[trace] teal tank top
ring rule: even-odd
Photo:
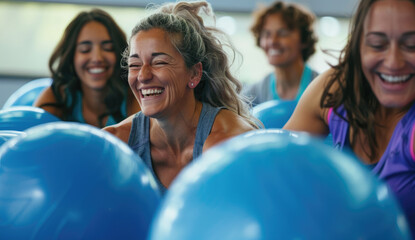
[[[82,96],[81,92],[77,91],[76,94],[75,100],[75,104],[71,115],[68,119],[70,121],[84,123],[86,123],[82,113]],[[126,100],[124,99],[121,106],[121,113],[124,118],[128,117],[127,116],[126,109],[127,109],[126,104]],[[108,126],[113,125],[119,123],[111,116],[109,116],[105,126]],[[70,96],[72,95],[67,94],[68,98],[68,104],[69,106],[72,102],[72,98]]]

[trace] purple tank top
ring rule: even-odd
[[[413,149],[415,134],[415,103],[397,125],[386,149],[379,162],[372,166],[372,172],[387,183],[395,194],[409,222],[412,234],[415,238],[415,155]],[[328,114],[328,125],[333,138],[333,147],[344,150],[350,147],[349,136],[349,123],[334,113],[332,107]],[[346,119],[346,111],[342,105],[335,111]]]

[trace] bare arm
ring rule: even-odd
[[[38,107],[40,107],[46,111],[57,117],[62,118],[62,112],[60,108],[53,106],[40,106],[43,104],[52,103],[52,104],[57,102],[52,90],[51,87],[47,87],[39,96],[34,103],[33,106]]]
[[[222,109],[217,115],[210,134],[206,140],[203,147],[203,152],[214,146],[228,139],[241,134],[255,129],[247,122],[243,118],[236,114],[231,111]]]
[[[131,115],[131,116],[127,118],[119,123],[114,125],[108,126],[102,129],[112,134],[123,141],[123,142],[128,143],[130,133],[132,124],[132,120],[134,116],[135,115]]]
[[[328,126],[326,120],[327,114],[327,110],[320,107],[320,102],[322,94],[327,82],[329,76],[332,72],[332,70],[329,70],[320,75],[315,79],[311,83],[303,94],[298,103],[292,115],[288,121],[282,129],[297,131],[304,131],[310,133],[314,135],[327,135],[329,132]]]

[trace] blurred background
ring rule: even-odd
[[[150,13],[145,9],[152,4],[160,4],[167,1],[151,0],[93,0],[51,1],[23,1],[19,0],[9,1],[0,0],[0,108],[5,102],[9,96],[21,86],[31,80],[43,77],[49,77],[48,62],[50,55],[60,38],[66,26],[78,12],[96,7],[101,8],[110,13],[125,32],[128,38],[133,27],[141,18]],[[236,58],[232,68],[233,73],[244,83],[259,81],[272,70],[262,50],[255,45],[254,38],[249,30],[252,22],[252,11],[262,4],[270,4],[272,0],[209,0],[216,15],[216,26],[228,33],[233,43],[240,53]],[[348,34],[348,24],[358,0],[296,0],[287,2],[293,2],[303,4],[315,13],[318,18],[315,25],[315,30],[318,36],[317,51],[308,62],[311,67],[319,72],[326,70],[330,64],[336,63],[339,52],[346,42]]]

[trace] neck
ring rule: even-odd
[[[297,61],[294,63],[283,67],[279,66],[275,67],[274,73],[275,73],[277,81],[278,86],[285,87],[299,86],[301,80],[303,71],[304,71],[305,63],[301,60],[302,61]]]
[[[413,105],[414,104],[408,104],[410,105],[404,107],[398,108],[388,108],[381,106],[379,108],[376,112],[375,115],[378,122],[379,123],[383,125],[388,125],[388,123],[395,123],[399,122],[402,118],[409,110]]]
[[[83,89],[82,102],[83,100],[83,107],[88,109],[88,111],[92,112],[98,115],[105,113],[106,111],[105,99],[106,91],[99,91],[87,89]]]
[[[291,100],[296,98],[302,77],[303,72],[305,67],[304,62],[300,61],[297,62],[288,66],[282,67],[276,67],[275,69],[276,81],[275,90],[278,94],[281,99]]]
[[[179,109],[182,109],[173,115],[166,119],[151,119],[151,129],[150,131],[153,143],[161,143],[165,144],[171,148],[178,152],[187,147],[191,144],[193,145],[199,119],[202,107],[202,103],[198,101],[194,100]]]

